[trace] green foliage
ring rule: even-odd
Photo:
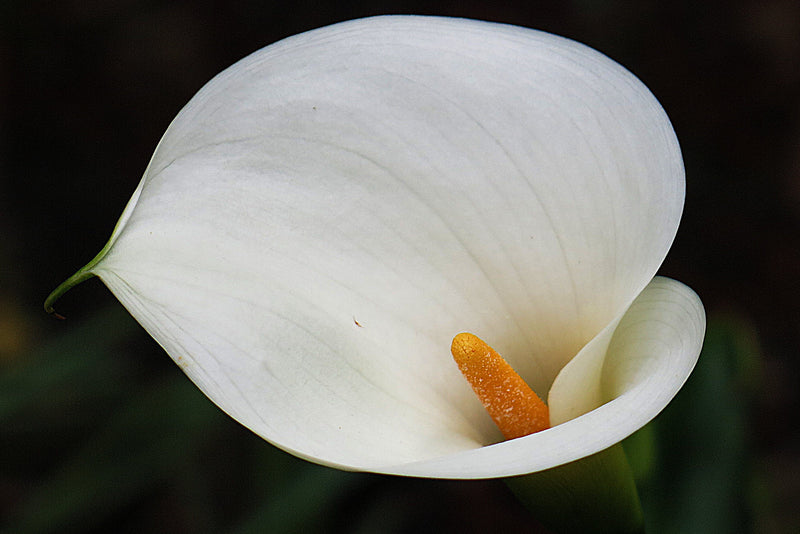
[[[512,490],[534,513],[536,517],[559,533],[590,534],[642,534],[644,525],[641,506],[630,467],[622,446],[618,444],[591,456],[548,470],[505,480]]]
[[[734,534],[752,531],[753,511],[750,506],[755,489],[751,461],[749,418],[759,380],[759,354],[754,332],[748,323],[737,317],[712,317],[709,323],[705,342],[698,364],[684,387],[668,407],[655,420],[624,443],[638,480],[648,532],[676,534]]]

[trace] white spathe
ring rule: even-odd
[[[693,292],[676,281],[654,277],[677,232],[684,196],[684,172],[678,143],[665,112],[643,84],[612,60],[576,42],[529,29],[458,19],[394,16],[352,21],[301,34],[258,51],[218,75],[193,98],[170,125],[113,234],[105,255],[91,268],[207,396],[238,421],[277,446],[309,460],[342,468],[429,477],[478,478],[523,474],[582,458],[622,440],[653,418],[673,397],[693,369],[704,335],[704,309]],[[480,336],[508,360],[540,395],[548,394],[554,428],[505,443],[448,354],[452,336],[464,330]]]

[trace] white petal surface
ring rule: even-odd
[[[477,478],[507,476],[542,470],[578,459],[603,450],[627,437],[655,417],[675,395],[691,373],[701,349],[705,331],[705,313],[697,294],[683,284],[670,279],[658,277],[643,291],[623,317],[613,336],[602,368],[603,404],[590,412],[544,431],[527,436],[425,462],[388,468],[384,472],[416,476],[437,476],[445,478]]]
[[[619,65],[580,44],[536,31],[474,21],[417,17],[383,17],[340,24],[293,37],[257,52],[220,74],[198,93],[171,124],[112,237],[112,247],[94,270],[149,332],[214,402],[250,429],[284,449],[319,462],[351,468],[433,476],[497,476],[540,468],[554,458],[511,442],[480,449],[501,438],[449,356],[450,339],[459,332],[473,331],[501,352],[539,394],[545,394],[562,368],[591,340],[611,327],[653,277],[674,238],[682,208],[685,181],[679,148],[667,117],[647,89]],[[490,473],[482,458],[506,450],[501,473]],[[541,434],[546,437],[574,431],[578,422],[614,403]],[[579,383],[599,374],[577,369],[568,382]],[[594,422],[592,443],[606,443],[607,437]],[[620,364],[635,381],[644,379],[623,359]],[[627,382],[612,382],[617,391],[639,391]],[[575,451],[561,445],[560,459]],[[433,473],[422,473],[429,466],[446,466]],[[447,462],[464,457],[461,467]]]

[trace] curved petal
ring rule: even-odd
[[[550,420],[552,426],[558,425],[584,414],[598,407],[606,401],[602,387],[602,375],[605,361],[612,338],[622,316],[612,321],[594,338],[582,348],[580,352],[567,363],[557,376],[550,389],[548,396],[548,401]]]
[[[300,456],[331,465],[371,470],[468,451],[499,440],[499,435],[448,356],[451,336],[464,330],[475,332],[500,351],[538,392],[545,393],[564,364],[625,310],[653,277],[673,240],[682,209],[685,178],[678,144],[666,115],[646,88],[618,64],[578,43],[532,30],[465,20],[418,17],[380,17],[335,25],[287,39],[249,56],[211,80],[181,111],[163,137],[101,260],[92,269],[214,403],[267,440]]]
[[[705,331],[705,312],[697,295],[689,287],[670,279],[658,277],[637,298],[621,320],[611,340],[601,374],[605,398],[610,400],[590,412],[541,432],[520,438],[424,462],[383,468],[382,472],[414,476],[433,476],[445,478],[477,478],[502,477],[543,470],[594,454],[622,440],[652,420],[669,402],[679,390],[694,368],[701,349]]]

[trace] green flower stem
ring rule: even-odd
[[[644,518],[631,469],[620,443],[591,456],[544,471],[506,479],[507,484],[515,494],[536,516],[541,522],[558,533],[611,534],[644,534]]]
[[[54,314],[58,317],[62,317],[55,313],[54,306],[55,302],[65,293],[75,286],[97,275],[91,271],[102,259],[107,253],[111,245],[111,240],[110,240],[103,248],[91,261],[62,283],[54,290],[50,294],[45,301],[44,306],[45,311],[50,314]]]

